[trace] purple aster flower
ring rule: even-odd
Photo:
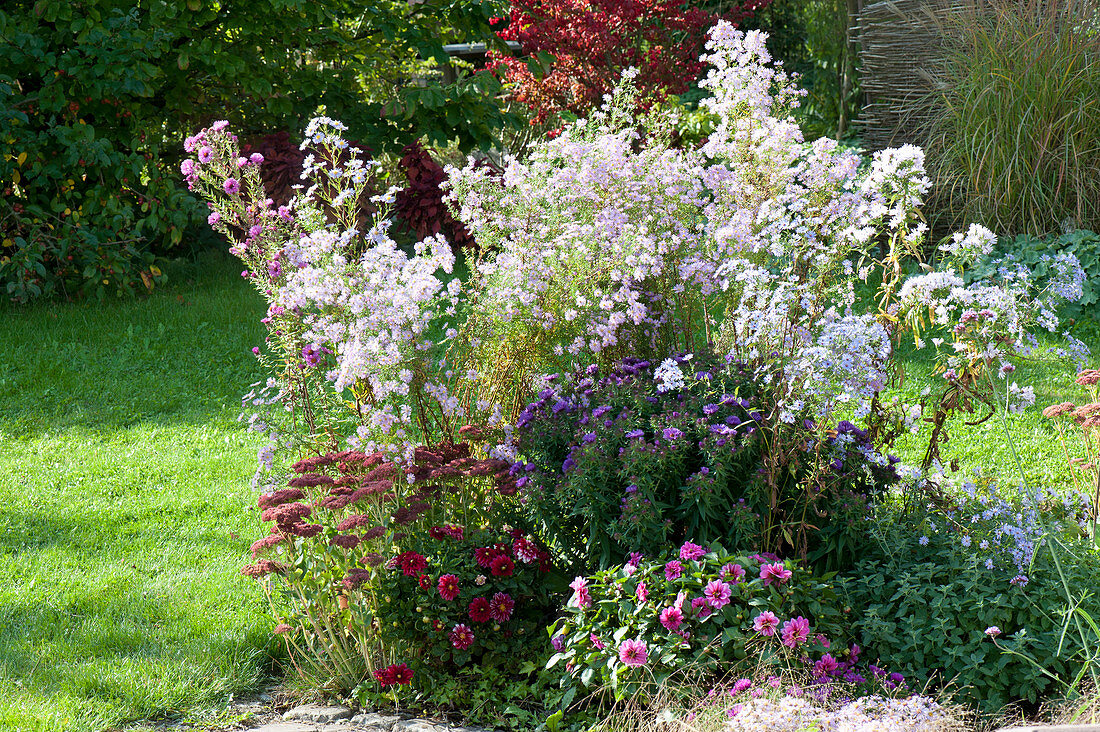
[[[227,194],[234,195],[240,192],[240,183],[234,178],[228,178],[224,183],[222,187]]]
[[[213,151],[211,147],[207,146],[202,146],[199,150],[197,156],[200,163],[209,163],[213,157]]]
[[[640,439],[644,438],[645,432],[640,429],[636,429],[626,433],[626,437],[630,439]]]
[[[321,347],[315,344],[310,344],[303,347],[301,353],[304,360],[312,366],[316,366],[320,363],[322,355],[322,351]]]
[[[215,211],[210,213],[207,219],[208,225],[214,226],[220,221],[221,217],[220,213]]]
[[[665,439],[670,441],[674,441],[679,439],[683,436],[683,432],[678,429],[673,427],[669,427],[664,429],[662,433]]]
[[[263,163],[264,159],[263,155],[257,152],[253,152],[249,157],[251,163],[255,165],[259,165]]]

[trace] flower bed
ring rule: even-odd
[[[268,304],[266,348],[255,350],[273,378],[250,395],[251,425],[271,437],[257,476],[263,520],[275,524],[246,573],[264,576],[294,662],[319,685],[362,702],[509,709],[513,725],[589,724],[613,707],[709,687],[732,675],[742,725],[782,708],[789,719],[899,715],[913,724],[935,712],[930,701],[909,697],[939,660],[983,662],[983,674],[969,679],[981,701],[1036,699],[1045,689],[1035,678],[1003,675],[1009,653],[1036,665],[1057,658],[1052,684],[1073,689],[1098,666],[1079,575],[1060,567],[1064,551],[1095,558],[1095,504],[1066,502],[1067,521],[1052,523],[1053,494],[1029,491],[1029,500],[955,489],[934,474],[949,426],[959,413],[1002,415],[1035,403],[1035,391],[1009,380],[1020,357],[1081,359],[1086,349],[1071,337],[1063,350],[1039,348],[1037,331],[1057,332],[1059,304],[1081,296],[1082,267],[1068,252],[1047,258],[1045,280],[1009,261],[968,285],[966,271],[991,257],[995,236],[977,224],[941,243],[934,266],[915,267],[927,233],[918,209],[928,185],[920,149],[877,152],[868,164],[828,139],[806,144],[788,115],[801,93],[767,55],[763,35],[720,23],[709,33],[705,104],[715,129],[701,148],[676,147],[661,119],[639,119],[629,72],[602,109],[498,171],[479,164],[449,170],[449,206],[478,248],[459,259],[438,234],[404,251],[388,236],[394,191],[368,198],[379,213],[368,228],[359,219],[371,167],[330,119],[308,126],[303,191],[287,206],[265,200],[256,157],[239,156],[234,136],[219,122],[188,140],[187,181],[210,200],[212,224],[229,237]],[[890,392],[904,373],[896,350],[903,334],[936,353],[938,381],[913,404]],[[1004,614],[1014,644],[972,636],[967,601],[977,587],[995,597],[981,611],[1041,600],[1036,614]],[[1004,547],[1016,566],[1008,578],[943,549],[954,538]],[[962,581],[949,614],[911,616],[911,596],[925,596],[943,571]],[[893,442],[925,421],[933,427],[922,468],[900,466],[888,453]],[[955,623],[968,656],[903,640],[890,621],[915,640]],[[800,702],[764,702],[766,682],[795,675],[812,696]],[[923,530],[908,559],[893,556],[909,539],[883,539],[894,521]],[[1049,554],[1060,582],[1033,561]],[[1082,411],[1085,441],[1097,433]],[[1053,642],[1060,626],[1076,643]]]

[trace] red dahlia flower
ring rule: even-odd
[[[491,571],[494,576],[509,577],[514,573],[514,563],[511,558],[504,556],[498,556],[494,558],[490,564]]]
[[[440,577],[438,581],[437,588],[441,597],[447,601],[454,600],[460,593],[458,578],[452,574],[448,574]]]
[[[493,597],[489,604],[489,611],[490,615],[495,621],[503,623],[510,619],[515,605],[515,600],[507,594],[502,592],[497,592]]]
[[[468,648],[473,644],[475,637],[471,629],[467,625],[459,623],[454,626],[449,636],[453,647],[459,650],[464,650]]]
[[[490,602],[486,598],[480,597],[474,599],[469,605],[468,610],[471,621],[478,623],[483,623],[488,621],[491,616]]]

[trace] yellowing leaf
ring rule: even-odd
[[[23,165],[27,158],[27,152],[21,152],[17,158],[17,162],[19,166]]]
[[[149,271],[151,272],[153,276],[161,276],[162,273],[158,266],[153,265],[155,266],[151,266]]]
[[[20,172],[17,170],[13,172],[13,181],[15,184],[19,184],[21,180]]]

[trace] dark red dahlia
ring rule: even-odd
[[[514,572],[514,563],[512,559],[506,556],[499,555],[494,558],[490,564],[491,573],[495,576],[506,577],[512,576]]]
[[[489,600],[482,597],[474,599],[469,605],[468,611],[471,621],[478,623],[483,623],[488,621],[491,616],[491,608]]]

